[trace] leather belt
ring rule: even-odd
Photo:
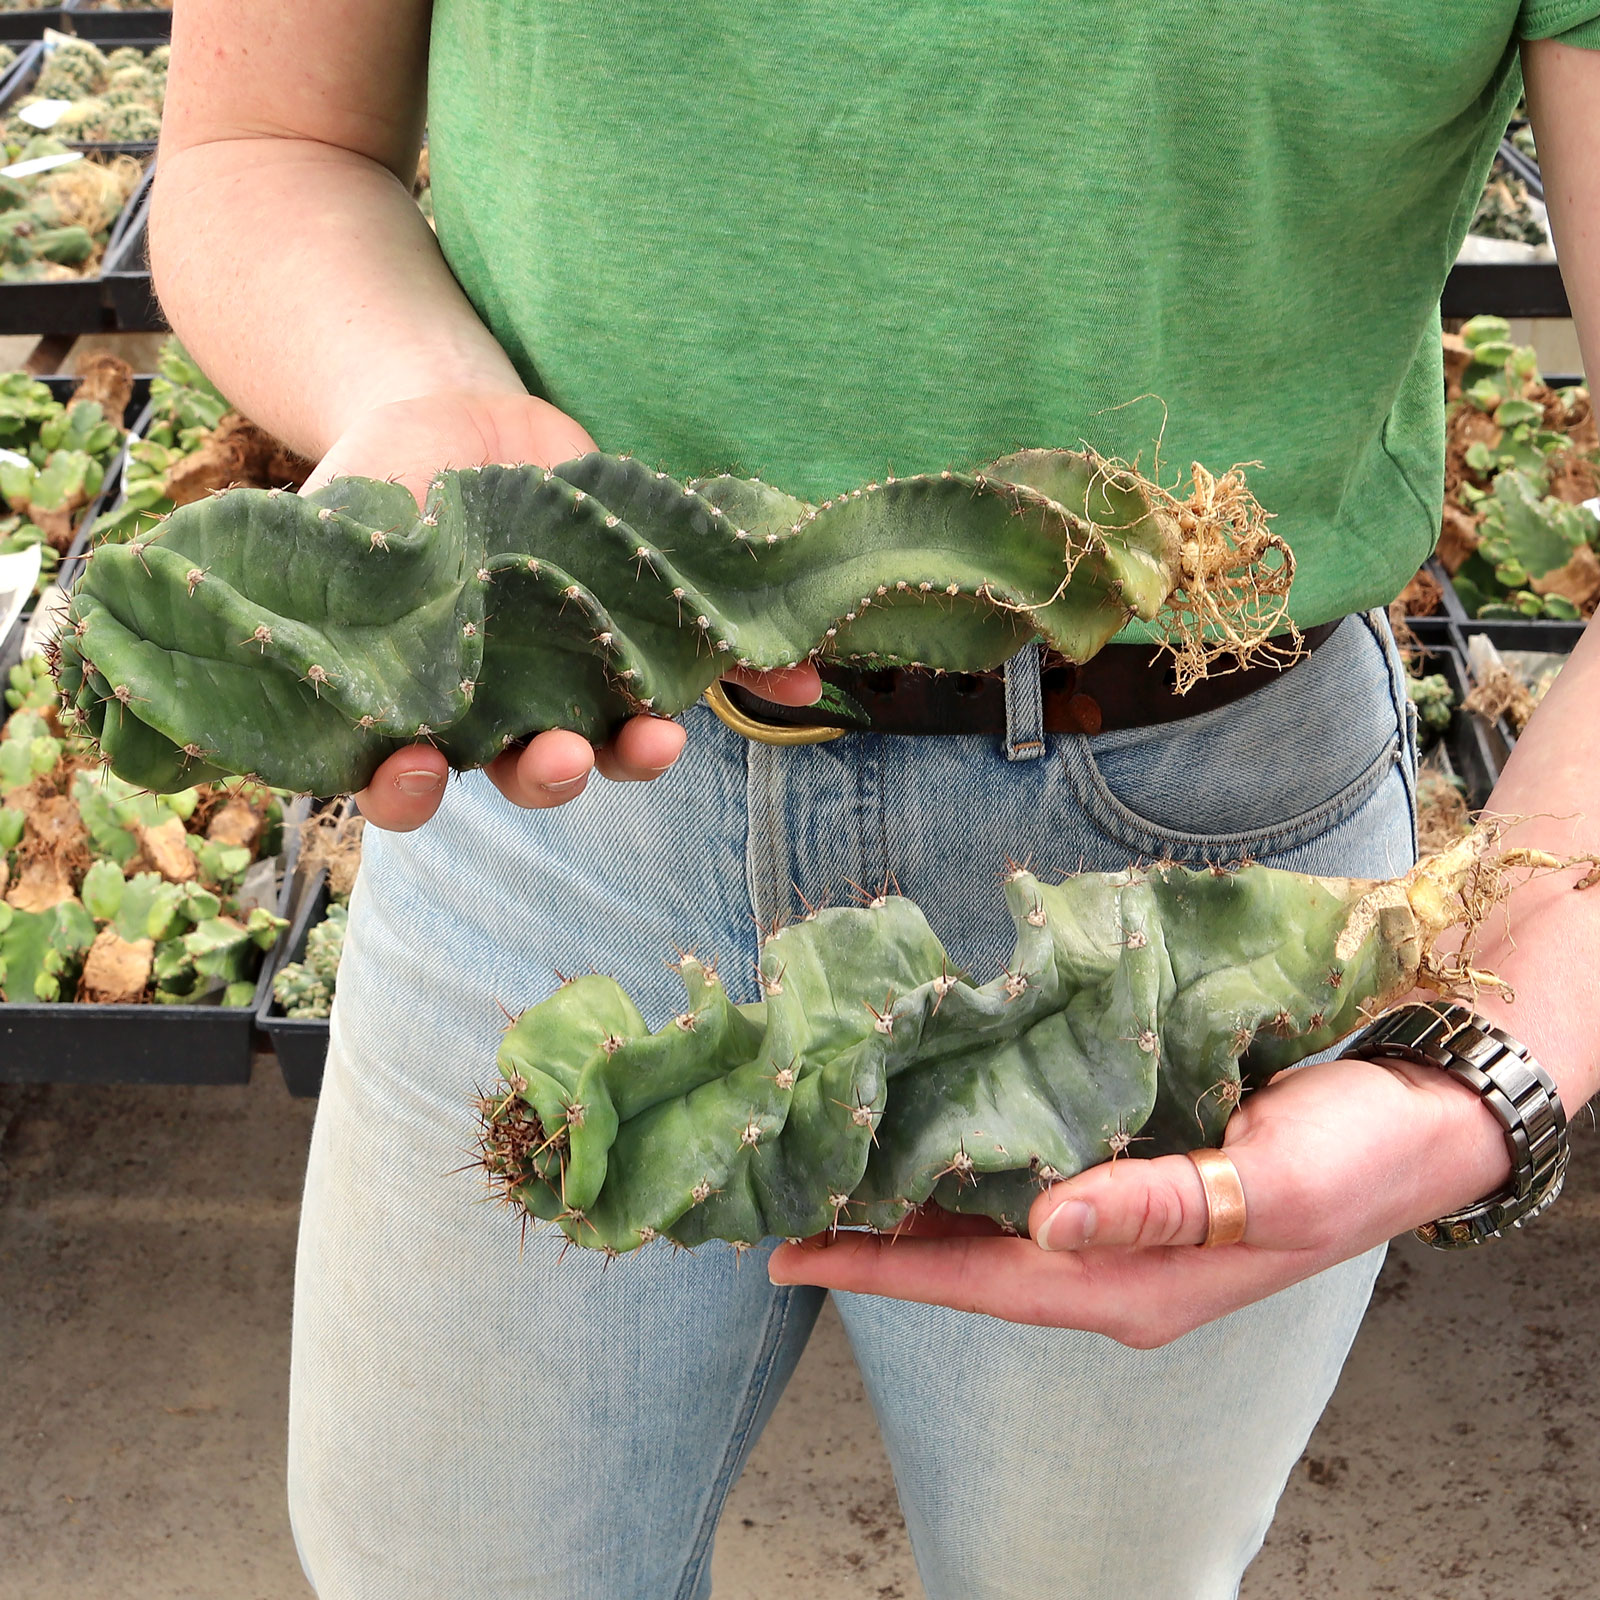
[[[852,731],[905,735],[1003,735],[1007,727],[1003,672],[935,674],[927,669],[862,667],[819,661],[819,671],[834,703],[791,708],[770,702],[737,685],[723,682],[706,696],[720,717],[746,736],[760,740],[767,728],[774,743],[814,742]],[[1047,650],[1042,667],[1044,729],[1047,733],[1088,735],[1179,720],[1228,705],[1277,678],[1313,653],[1345,619],[1340,618],[1304,630],[1302,654],[1287,662],[1267,662],[1201,680],[1182,696],[1177,695],[1170,658],[1147,644],[1109,644],[1086,663],[1076,665]]]

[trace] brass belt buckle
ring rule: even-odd
[[[734,705],[719,681],[713,683],[704,691],[704,700],[720,720],[735,732],[752,741],[779,746],[795,746],[828,742],[851,731],[843,727],[823,725],[788,725],[767,723],[751,717]]]

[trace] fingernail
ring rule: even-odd
[[[437,793],[444,787],[444,778],[434,771],[423,769],[398,774],[394,780],[394,786],[403,793],[413,796],[424,796]]]
[[[1062,1203],[1046,1219],[1036,1235],[1035,1242],[1044,1251],[1059,1251],[1080,1248],[1089,1242],[1095,1230],[1096,1218],[1094,1207],[1086,1201],[1073,1199]]]
[[[565,795],[574,793],[585,785],[590,775],[586,772],[574,778],[555,782],[544,783],[539,786],[544,792],[553,795]]]

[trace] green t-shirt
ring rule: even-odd
[[[977,465],[1020,446],[1090,444],[1150,467],[1165,405],[1162,475],[1259,460],[1251,483],[1298,555],[1293,613],[1303,625],[1390,600],[1434,544],[1443,496],[1438,299],[1519,87],[1517,39],[1552,36],[1600,48],[1600,0],[1082,0],[1046,5],[1016,0],[798,0],[760,6],[733,0],[435,0],[431,51],[430,158],[438,233],[452,269],[531,387],[580,421],[605,449],[631,452],[680,476],[736,468],[813,500],[884,474]]]

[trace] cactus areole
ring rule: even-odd
[[[683,1244],[808,1235],[840,1224],[890,1228],[925,1200],[1022,1229],[1033,1197],[1049,1184],[1130,1149],[1142,1157],[1215,1144],[1244,1090],[1337,1041],[1419,983],[1446,992],[1492,980],[1434,946],[1445,928],[1477,924],[1508,889],[1512,868],[1551,869],[1565,864],[1531,850],[1489,855],[1500,832],[1488,825],[1394,882],[1314,877],[1252,865],[1233,870],[1170,866],[1078,875],[1052,887],[1017,869],[1004,889],[1018,939],[1005,970],[980,985],[955,969],[914,903],[884,894],[860,909],[825,910],[766,939],[759,964],[762,999],[734,1006],[713,971],[691,957],[680,962],[687,1008],[653,1033],[617,982],[600,975],[577,978],[520,1016],[500,1045],[501,1093],[480,1099],[482,1160],[492,1186],[528,1216],[555,1221],[574,1243],[621,1253],[657,1237]]]
[[[1098,456],[1029,450],[971,474],[944,472],[863,485],[813,507],[759,481],[722,476],[682,484],[629,458],[595,453],[553,469],[493,466],[441,474],[419,508],[403,486],[344,478],[305,496],[239,488],[177,510],[148,537],[98,548],[76,590],[61,644],[60,685],[120,777],[161,792],[230,772],[325,796],[362,787],[383,758],[410,741],[432,741],[461,769],[482,765],[520,737],[558,726],[603,741],[632,713],[679,713],[730,667],[775,668],[818,657],[965,671],[991,670],[1033,636],[1076,663],[1088,659],[1133,618],[1156,624],[1177,656],[1180,682],[1192,680],[1218,652],[1240,660],[1277,647],[1293,560],[1234,471],[1215,479],[1198,466],[1185,500]]]

